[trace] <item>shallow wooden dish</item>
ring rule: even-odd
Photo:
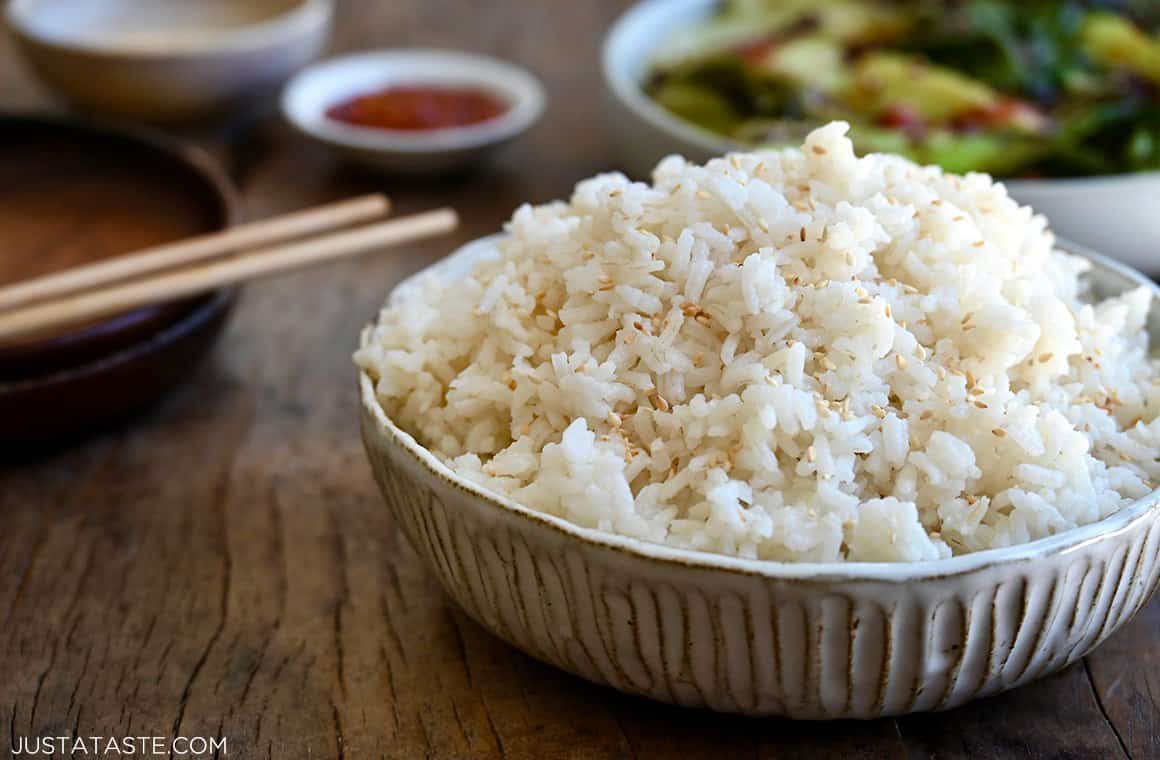
[[[237,203],[230,183],[200,154],[146,132],[129,131],[50,117],[0,116],[0,284],[230,226],[237,218]],[[222,291],[180,302],[144,308],[52,334],[0,346],[0,454],[73,440],[147,406],[184,377],[210,346],[224,324],[235,297],[234,291]]]

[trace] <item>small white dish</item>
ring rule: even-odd
[[[264,96],[272,96],[291,74],[316,57],[325,45],[331,28],[334,0],[65,0],[12,0],[6,9],[8,23],[31,70],[51,89],[80,108],[112,117],[162,123],[190,122],[218,115],[234,108],[245,108]]]
[[[379,170],[412,175],[441,173],[463,168],[528,129],[542,114],[546,100],[543,88],[534,75],[521,68],[490,57],[450,51],[416,49],[357,53],[321,62],[300,73],[287,85],[282,98],[284,117],[302,133],[335,149],[349,161]],[[327,117],[326,110],[349,99],[394,85],[461,86],[480,88],[504,100],[510,108],[498,117],[476,125],[417,132],[354,126]]]
[[[945,709],[1029,683],[1076,662],[1132,618],[1160,584],[1160,490],[1103,520],[1032,542],[934,561],[885,563],[792,563],[751,560],[668,547],[583,527],[527,507],[461,477],[390,419],[376,398],[373,379],[360,372],[362,438],[384,500],[415,549],[452,598],[484,628],[535,657],[589,680],[662,701],[729,712],[808,719],[869,718]],[[1151,340],[1160,339],[1160,286],[1103,256],[1065,247],[1092,260],[1091,284],[1100,298],[1143,285],[1153,293]],[[497,235],[471,243],[432,267],[447,279],[465,277],[480,260],[496,255]],[[392,300],[418,285],[426,270],[396,286]]]
[[[634,177],[645,178],[659,160],[669,154],[679,154],[698,162],[744,147],[684,121],[655,103],[643,90],[656,51],[682,29],[702,23],[716,13],[721,0],[647,0],[628,10],[611,29],[604,43],[603,64],[607,100],[606,119],[620,165]],[[1004,180],[1013,198],[1047,216],[1060,236],[1108,254],[1146,273],[1160,273],[1160,171],[1068,179]]]

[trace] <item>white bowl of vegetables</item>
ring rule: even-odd
[[[797,142],[803,132],[834,117],[851,121],[854,140],[863,151],[893,151],[958,172],[984,171],[1004,180],[1014,197],[1048,216],[1059,234],[1107,253],[1146,272],[1160,273],[1160,6],[1154,18],[1128,17],[1090,8],[1088,0],[1060,0],[1053,4],[998,3],[987,0],[897,3],[844,0],[648,0],[630,9],[609,32],[602,59],[608,92],[607,118],[624,169],[644,177],[660,157],[677,152],[699,161],[732,149]]]

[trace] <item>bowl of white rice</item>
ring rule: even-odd
[[[673,156],[657,165],[651,185],[608,173],[580,183],[569,201],[518,209],[503,235],[476,242],[397,287],[358,348],[363,437],[379,486],[414,547],[465,611],[490,630],[532,655],[594,681],[669,702],[739,713],[807,718],[866,718],[945,708],[1023,684],[1075,662],[1127,620],[1148,600],[1160,576],[1157,484],[1160,480],[1160,366],[1149,350],[1160,289],[1140,275],[1098,255],[1063,250],[1040,218],[985,175],[955,176],[890,155],[855,156],[842,123],[813,131],[801,149],[735,154],[699,166]]]

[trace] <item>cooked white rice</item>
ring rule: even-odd
[[[355,360],[376,382],[377,396],[387,413],[459,474],[530,507],[586,526],[674,546],[761,559],[829,561],[925,560],[1024,542],[1101,519],[1149,492],[1160,478],[1157,368],[1143,327],[1152,297],[1144,288],[1092,305],[1081,301],[1085,261],[1056,251],[1044,221],[984,175],[954,176],[892,156],[856,157],[841,122],[813,131],[801,150],[737,154],[698,167],[674,156],[658,165],[651,187],[611,173],[578,184],[571,201],[518,209],[498,256],[457,282],[430,275],[384,310]]]

